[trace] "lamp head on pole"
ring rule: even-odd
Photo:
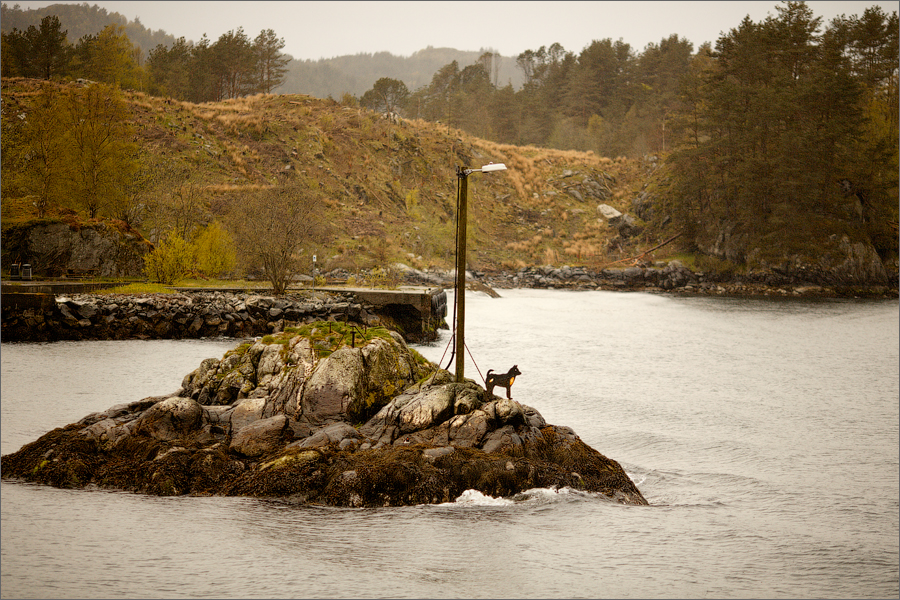
[[[490,163],[483,166],[479,169],[464,169],[458,168],[457,173],[458,177],[466,177],[470,174],[476,172],[488,173],[491,172],[507,170],[505,163]]]

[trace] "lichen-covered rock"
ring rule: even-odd
[[[302,398],[303,416],[310,422],[321,423],[337,419],[348,410],[354,402],[358,402],[365,389],[363,378],[363,364],[361,352],[348,348],[341,348],[322,361],[318,367],[308,379]]]
[[[319,358],[316,342],[294,332],[243,344],[217,361],[208,360],[184,379],[180,396],[149,398],[89,415],[77,423],[51,432],[3,459],[2,475],[73,488],[92,484],[157,494],[236,494],[258,496],[281,496],[342,506],[375,506],[448,501],[473,488],[492,495],[510,495],[535,486],[570,486],[603,494],[626,504],[647,503],[618,464],[585,445],[570,428],[547,425],[537,410],[506,398],[487,397],[485,390],[472,381],[456,383],[451,375],[431,364],[432,373],[423,376],[425,364],[394,336],[371,339],[360,347],[345,346]],[[383,386],[375,405],[386,403],[363,424],[358,417],[372,408],[366,397],[377,386]]]
[[[392,343],[384,339],[377,339],[360,350],[366,372],[363,394],[348,406],[348,412],[352,418],[362,421],[375,414],[379,409],[396,396],[399,392],[425,374],[421,372],[402,339],[398,335]]]

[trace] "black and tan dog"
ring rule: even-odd
[[[487,393],[489,399],[492,395],[492,391],[494,387],[502,387],[506,388],[507,398],[511,400],[511,387],[515,381],[515,377],[521,374],[516,364],[505,374],[492,374],[492,369],[487,371],[486,379]]]

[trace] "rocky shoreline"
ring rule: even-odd
[[[512,289],[519,288],[544,289],[622,291],[695,295],[839,298],[898,298],[898,277],[880,284],[847,282],[840,280],[828,283],[820,277],[805,278],[795,275],[785,275],[772,271],[726,276],[692,271],[676,260],[649,266],[635,266],[594,270],[584,267],[527,267],[514,271],[475,271],[468,273],[468,284],[472,288]],[[453,272],[444,271],[422,271],[400,266],[408,281],[452,287],[454,279]]]
[[[408,348],[402,337],[383,328],[367,329],[359,344],[348,345],[348,324],[319,322],[238,346],[219,360],[209,358],[184,378],[181,389],[172,394],[118,405],[52,431],[2,459],[2,477],[68,488],[104,487],[158,495],[232,495],[282,498],[297,502],[354,507],[411,505],[452,501],[471,488],[492,496],[509,496],[537,487],[569,487],[594,493],[613,502],[640,505],[648,504],[619,464],[586,445],[569,427],[548,425],[537,410],[507,398],[492,396],[472,380],[456,384],[451,375]]]
[[[43,298],[43,304],[18,306],[4,299],[2,314],[2,336],[4,341],[33,341],[133,339],[193,339],[205,337],[252,337],[280,331],[287,326],[319,320],[352,321],[367,325],[385,324],[402,331],[411,342],[428,341],[434,338],[435,329],[419,332],[419,323],[404,327],[402,312],[390,314],[358,301],[353,295],[302,289],[277,298],[259,293],[200,291],[186,293],[129,295],[115,294],[72,294]],[[898,299],[898,282],[896,277],[881,284],[855,283],[819,276],[804,277],[768,271],[742,275],[724,276],[691,271],[675,259],[666,263],[594,270],[583,267],[528,267],[513,271],[472,271],[467,274],[467,287],[492,294],[497,290],[517,288],[620,291],[676,294],[680,295]],[[422,271],[397,263],[393,267],[405,284],[452,288],[455,282],[454,272],[436,270]],[[350,274],[337,271],[327,274],[338,282]],[[443,323],[443,313],[434,318],[436,323]]]

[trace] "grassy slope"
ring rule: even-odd
[[[131,91],[125,93],[146,152],[189,166],[198,175],[211,216],[228,202],[239,201],[241,191],[279,185],[298,177],[313,191],[333,220],[337,235],[321,252],[320,267],[357,269],[399,261],[418,267],[452,267],[455,232],[456,166],[476,168],[488,162],[506,162],[508,172],[469,176],[469,264],[476,269],[514,268],[529,265],[604,265],[633,253],[634,247],[609,250],[608,242],[617,232],[598,221],[597,199],[576,200],[565,188],[588,175],[607,184],[611,196],[602,201],[626,213],[646,177],[639,163],[622,159],[612,160],[587,153],[495,144],[437,124],[415,121],[394,123],[373,112],[303,95],[261,95],[218,103],[194,104],[163,99]],[[24,107],[39,82],[27,80],[4,80],[4,100]],[[23,218],[26,204],[4,198],[4,220]],[[637,240],[639,250],[656,244],[656,238]],[[149,194],[164,197],[171,192],[162,186]],[[566,170],[577,172],[565,178]]]

